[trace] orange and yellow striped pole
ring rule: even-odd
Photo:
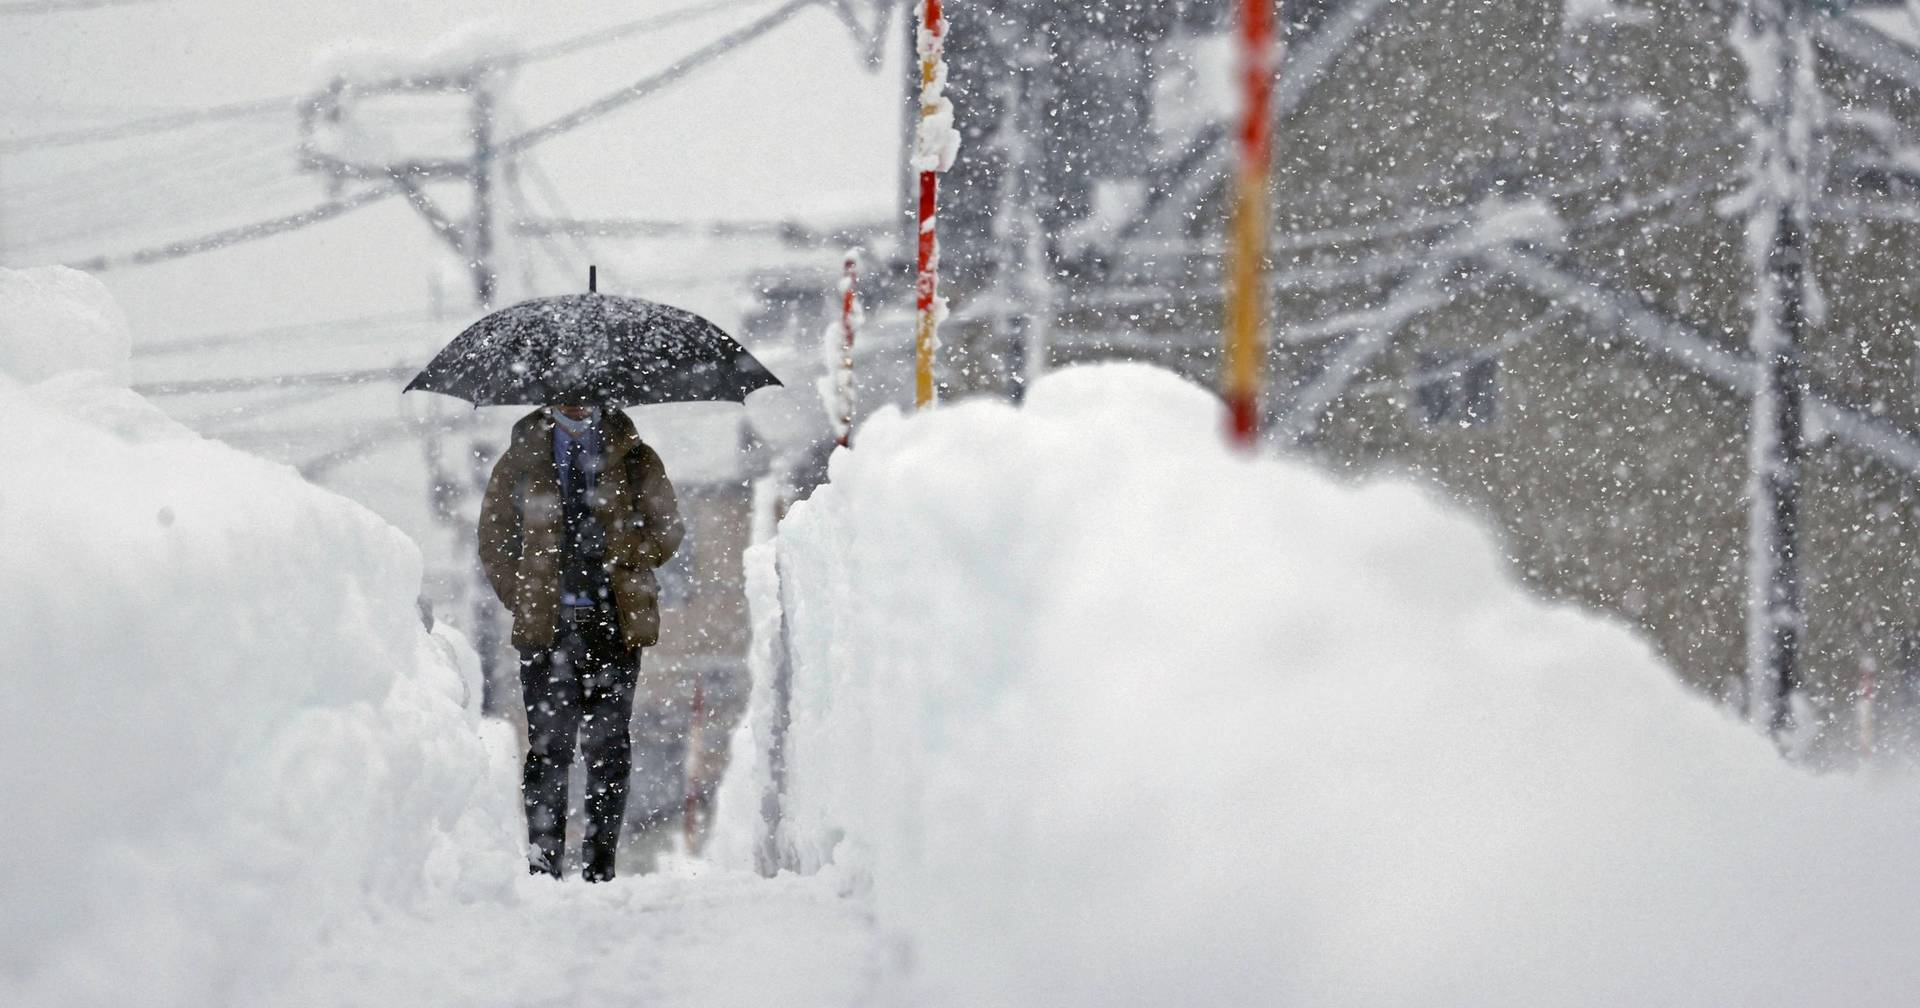
[[[1223,392],[1229,411],[1230,439],[1251,448],[1259,430],[1260,388],[1265,349],[1265,257],[1269,224],[1268,185],[1271,157],[1271,98],[1275,68],[1274,41],[1275,6],[1283,0],[1239,0],[1241,120],[1237,132],[1238,154],[1228,232],[1227,304],[1225,334]]]
[[[938,174],[951,166],[957,150],[957,135],[952,128],[953,108],[944,94],[947,72],[943,51],[947,25],[940,0],[923,0],[915,48],[920,61],[921,117],[916,134],[912,162],[919,175],[916,292],[916,346],[915,403],[921,409],[935,403],[934,365],[938,346],[938,327],[946,308],[938,293],[938,263],[937,218]]]

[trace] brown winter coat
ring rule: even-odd
[[[552,647],[560,615],[563,516],[558,470],[553,451],[554,419],[545,407],[517,422],[509,445],[494,468],[482,506],[478,535],[480,558],[495,593],[513,616],[513,644],[522,650]],[[631,419],[619,410],[604,410],[600,435],[606,463],[589,502],[607,534],[607,566],[625,642],[630,647],[653,646],[659,639],[658,585],[653,570],[667,561],[682,542],[683,528],[675,495],[658,455],[640,440]]]

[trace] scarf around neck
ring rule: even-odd
[[[573,437],[578,437],[586,433],[590,430],[597,430],[601,417],[601,411],[599,407],[591,407],[587,418],[583,420],[575,420],[555,409],[551,413],[555,423]]]

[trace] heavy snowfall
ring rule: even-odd
[[[1920,303],[1906,264],[1920,248],[1920,0],[1398,0],[986,4],[927,0],[245,5],[231,0],[11,0],[0,17],[0,761],[0,1005],[201,1006],[1909,1005],[1920,981]],[[609,707],[632,747],[606,862],[593,853],[606,766],[567,729],[566,855],[547,861],[522,769],[550,743],[528,670],[584,663],[589,612],[626,627],[631,693]],[[674,521],[605,504],[619,406],[670,485]],[[523,309],[505,353],[462,351],[494,311],[563,296],[593,312]],[[527,600],[541,507],[557,515],[551,612]],[[531,428],[550,492],[500,479]],[[507,589],[487,564],[501,494],[515,520]],[[421,381],[450,356],[485,395]],[[632,649],[634,619],[658,613],[659,638]],[[661,545],[631,589],[628,553]]]

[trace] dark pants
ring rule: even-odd
[[[586,765],[586,828],[583,850],[583,877],[590,881],[612,879],[632,762],[629,728],[640,652],[624,645],[615,613],[609,609],[566,610],[553,649],[522,651],[521,679],[528,721],[529,747],[524,768],[523,789],[533,869],[560,877],[565,845],[567,785],[577,737]]]

